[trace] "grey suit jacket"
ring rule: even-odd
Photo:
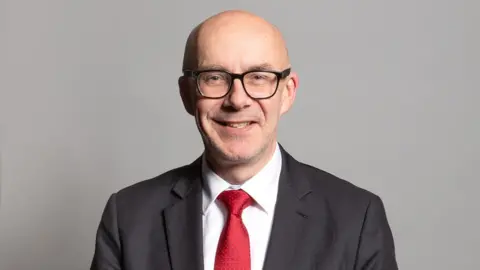
[[[350,183],[321,170],[297,161],[281,147],[283,163],[280,179],[278,196],[271,235],[264,266],[265,270],[309,270],[314,269],[337,270],[394,270],[398,269],[395,254],[393,237],[382,201],[379,197]],[[90,270],[203,270],[202,241],[202,199],[201,159],[199,158],[191,164],[174,169],[154,178],[140,182],[111,195],[106,205],[97,231],[95,249]]]

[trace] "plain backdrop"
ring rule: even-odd
[[[480,1],[415,0],[393,1],[372,0],[360,1],[234,1],[218,0],[190,1],[48,0],[42,1],[0,0],[0,123],[0,270],[59,270],[88,269],[93,253],[95,232],[108,196],[119,189],[190,162],[201,154],[202,144],[193,120],[184,112],[177,86],[185,40],[190,30],[203,19],[225,9],[240,8],[255,12],[275,24],[283,31],[289,47],[293,68],[300,75],[300,86],[294,108],[281,120],[280,142],[296,158],[327,171],[378,194],[384,200],[396,242],[398,261],[401,269],[423,270],[480,269],[480,212],[479,186],[480,149],[479,40],[480,30]]]

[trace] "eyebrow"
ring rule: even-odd
[[[276,69],[271,64],[267,63],[263,63],[259,65],[255,65],[248,68],[247,71],[256,70],[265,71],[272,70]]]
[[[252,71],[255,70],[264,71],[275,70],[275,69],[272,64],[266,63],[261,63],[263,64],[254,65],[247,68],[244,72]],[[218,70],[225,71],[229,72],[230,71],[226,68],[220,65],[206,65],[198,68],[199,71],[206,70]]]

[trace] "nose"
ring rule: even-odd
[[[225,100],[225,105],[233,108],[236,110],[240,110],[249,107],[252,103],[253,102],[246,92],[240,80],[236,79],[235,79],[232,84],[232,88],[230,92],[227,96]]]

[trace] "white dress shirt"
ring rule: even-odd
[[[281,153],[277,142],[275,152],[272,158],[262,170],[250,179],[240,186],[233,186],[221,178],[210,169],[203,158],[202,171],[204,180],[203,197],[203,242],[204,264],[205,270],[209,270],[214,269],[215,260],[217,245],[227,217],[228,213],[223,204],[216,199],[219,194],[228,189],[241,189],[248,193],[254,200],[254,204],[244,209],[242,216],[242,220],[249,234],[250,244],[252,270],[261,270],[264,262],[271,229],[278,190],[278,185],[282,161]]]

